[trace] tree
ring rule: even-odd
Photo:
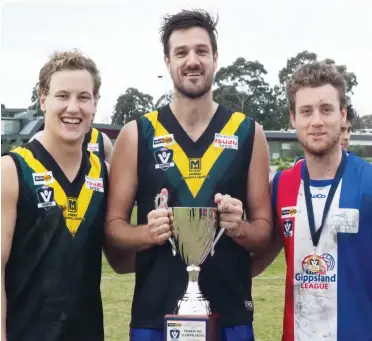
[[[217,87],[214,91],[214,99],[218,102],[236,111],[244,112],[248,116],[263,124],[265,129],[271,129],[274,122],[270,121],[276,111],[275,98],[273,91],[264,78],[267,72],[263,65],[257,61],[248,61],[242,57],[238,57],[236,61],[227,67],[223,67],[216,73],[215,80],[215,84]]]
[[[286,86],[293,74],[299,67],[307,63],[313,62],[317,60],[317,54],[306,50],[299,53],[294,57],[287,59],[287,63],[285,67],[279,72],[279,80],[280,84]]]
[[[168,92],[168,93],[162,95],[157,101],[155,105],[155,108],[158,108],[166,105],[170,103],[172,103],[171,102],[173,98],[173,94],[172,92]]]
[[[153,97],[147,94],[142,93],[138,89],[134,88],[128,88],[125,93],[118,97],[117,102],[115,106],[113,115],[111,116],[112,124],[122,125],[146,113],[151,112],[154,108],[153,101]]]
[[[41,110],[39,94],[38,93],[38,87],[39,83],[36,83],[34,87],[33,87],[31,99],[31,104],[28,109],[30,110],[34,110],[35,111],[34,115],[35,117],[40,116],[44,116],[44,114],[42,110]]]

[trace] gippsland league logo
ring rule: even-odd
[[[336,282],[336,274],[332,274],[332,273],[336,266],[334,257],[331,254],[325,253],[321,255],[312,254],[305,257],[302,262],[302,267],[303,273],[299,273],[295,274],[296,281],[301,282],[301,288],[306,289],[328,289],[329,283]]]

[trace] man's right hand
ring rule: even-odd
[[[156,209],[151,211],[148,215],[148,225],[147,223],[150,245],[163,245],[172,235],[173,218],[172,213],[168,208],[166,204]],[[162,189],[161,194],[168,198],[168,192],[166,189]]]

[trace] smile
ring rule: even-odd
[[[70,124],[80,124],[82,121],[82,119],[78,118],[69,118],[65,117],[61,119],[63,123]]]

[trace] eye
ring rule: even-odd
[[[304,109],[301,110],[301,114],[305,115],[309,115],[311,112],[312,111],[308,108]]]
[[[177,57],[182,57],[186,55],[186,52],[184,51],[177,51],[176,54]]]
[[[326,108],[325,106],[323,110],[325,111],[323,112],[330,113],[333,111],[333,108],[329,106],[326,106]]]
[[[198,52],[199,55],[204,55],[208,54],[208,50],[204,49],[199,49]]]
[[[68,96],[65,94],[58,94],[57,97],[59,98],[66,99]]]

